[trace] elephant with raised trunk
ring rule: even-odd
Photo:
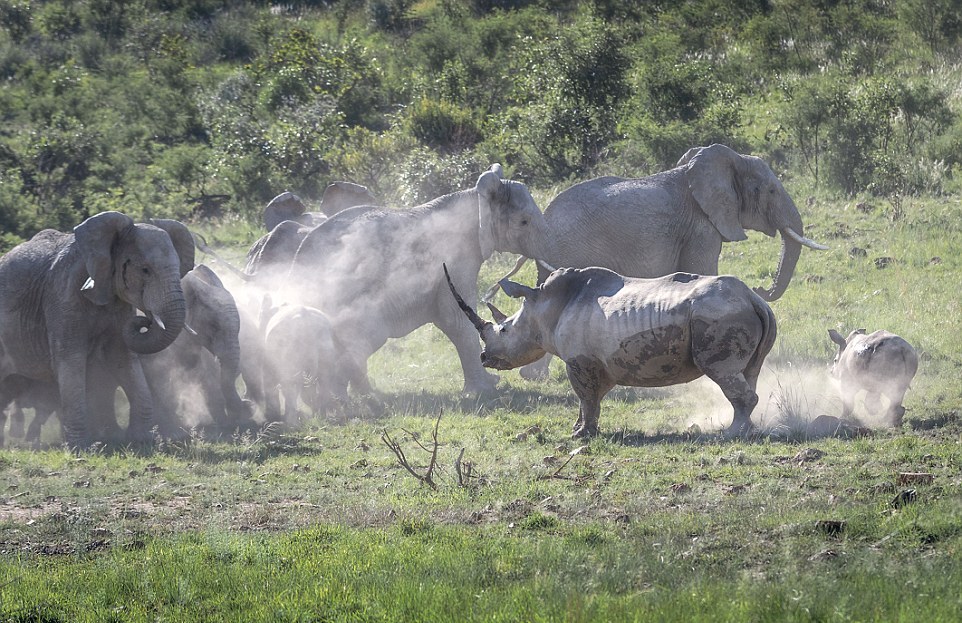
[[[602,177],[574,185],[558,195],[541,214],[533,210],[523,214],[503,213],[496,224],[501,236],[511,242],[509,250],[556,267],[605,267],[626,276],[650,278],[677,272],[716,276],[722,243],[746,239],[746,228],[782,238],[781,256],[771,287],[754,289],[766,302],[778,299],[789,285],[803,245],[815,249],[827,248],[805,237],[803,222],[796,205],[769,166],[758,157],[739,154],[722,144],[689,149],[673,169],[643,178]],[[547,373],[547,361],[522,370],[524,376],[535,378]],[[551,270],[543,265],[539,269],[539,284]]]
[[[87,394],[87,362],[92,355],[103,356],[129,399],[131,412],[127,434],[130,441],[148,441],[153,420],[149,388],[138,355],[156,353],[173,343],[185,325],[186,305],[180,278],[194,266],[194,244],[187,227],[175,221],[163,220],[135,224],[129,216],[118,212],[103,212],[87,219],[68,234],[46,229],[0,258],[0,408],[35,383],[52,382],[57,385],[66,444],[74,448],[89,445]]]

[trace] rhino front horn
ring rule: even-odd
[[[451,280],[447,269],[446,264],[442,264],[446,279],[449,287],[458,305],[475,327],[479,334],[483,332],[487,327],[491,326],[491,323],[481,318],[471,307],[466,304],[455,288]]]

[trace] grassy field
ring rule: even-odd
[[[893,222],[891,203],[833,199],[790,187],[803,212],[809,236],[832,246],[827,252],[805,251],[790,289],[773,307],[779,324],[779,339],[760,380],[757,437],[731,442],[720,436],[732,415],[719,390],[704,381],[662,390],[615,389],[602,405],[601,436],[584,445],[568,438],[578,407],[557,360],[549,380],[538,384],[504,372],[499,395],[476,400],[458,397],[462,381],[453,347],[430,326],[385,346],[370,362],[380,401],[356,402],[336,418],[307,420],[298,430],[266,430],[216,442],[198,438],[145,451],[113,447],[77,456],[58,448],[56,423],[47,424],[41,451],[11,444],[0,452],[0,621],[962,621],[962,319],[959,289],[962,211],[958,198],[904,202],[905,217]],[[839,415],[840,404],[827,370],[835,349],[825,331],[888,328],[919,347],[922,365],[907,398],[905,427],[843,437],[808,435],[807,422],[820,414]],[[753,285],[768,285],[777,261],[778,241],[757,235],[725,247],[721,269]],[[430,487],[409,474],[381,438],[386,433],[400,445],[417,473],[425,474],[437,422],[437,461]],[[205,234],[236,257],[252,234],[235,224]],[[482,290],[511,266],[513,258],[499,255],[483,268]],[[532,282],[530,266],[519,279]],[[514,301],[497,300],[507,312]]]

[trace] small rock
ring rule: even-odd
[[[676,483],[670,486],[671,492],[678,493],[686,493],[691,491],[691,487],[686,483]]]
[[[875,267],[880,270],[888,267],[898,262],[896,259],[891,257],[879,257],[874,259],[874,263]]]
[[[858,246],[850,248],[849,253],[849,257],[854,259],[855,258],[867,257],[867,252],[864,248],[856,247]]]

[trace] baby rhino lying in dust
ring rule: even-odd
[[[885,395],[889,401],[885,414],[888,423],[895,427],[901,426],[905,410],[901,403],[918,367],[918,357],[915,349],[905,339],[882,329],[866,335],[866,329],[855,329],[846,339],[833,329],[828,331],[831,338],[839,347],[831,373],[840,380],[840,391],[843,405],[842,418],[850,417],[854,409],[855,396],[863,389],[867,392],[864,401],[866,411],[874,415],[882,411],[881,396]]]
[[[506,370],[529,364],[549,352],[561,358],[567,366],[568,377],[582,404],[573,437],[597,435],[601,400],[614,386],[659,387],[689,382],[704,375],[716,383],[735,409],[728,435],[744,435],[752,429],[750,416],[759,399],[755,390],[760,369],[776,338],[776,322],[770,307],[740,280],[729,276],[705,276],[677,273],[654,279],[627,278],[604,268],[555,270],[539,288],[531,288],[503,279],[500,284],[507,296],[525,298],[520,310],[509,318],[489,304],[497,324],[483,320],[462,299],[448,280],[457,302],[479,332],[485,346],[481,356],[484,367]]]

